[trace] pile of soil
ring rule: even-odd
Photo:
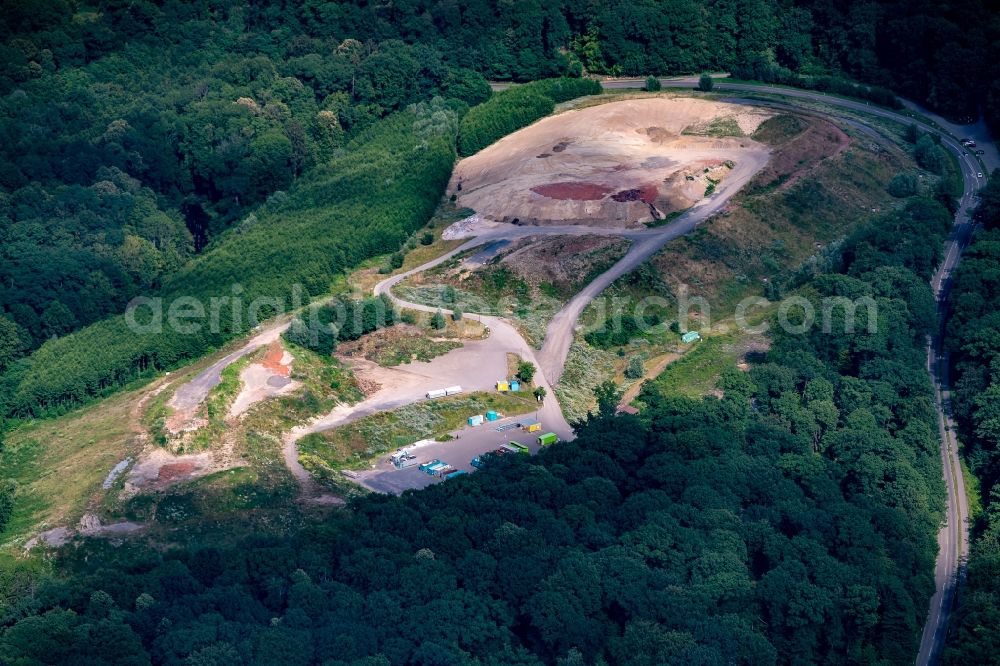
[[[475,210],[480,220],[525,225],[570,224],[637,228],[644,223],[690,207],[711,192],[704,178],[688,179],[702,164],[759,164],[766,160],[770,148],[748,137],[690,136],[681,133],[693,124],[724,120],[748,134],[769,116],[769,112],[742,105],[720,103],[702,99],[654,97],[614,102],[553,115],[506,137],[456,165],[449,188],[459,205]],[[717,182],[722,175],[712,175]]]

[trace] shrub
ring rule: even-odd
[[[918,191],[918,184],[916,176],[912,174],[905,174],[901,173],[893,177],[888,184],[886,188],[887,192],[892,196],[898,198],[904,198],[916,195]]]
[[[914,155],[919,166],[935,174],[940,174],[944,171],[946,157],[942,152],[942,150],[934,141],[931,137],[925,134],[918,139],[915,146]]]
[[[463,317],[463,313],[461,309],[456,308],[452,310],[452,319],[455,321],[461,321]]]
[[[311,325],[305,322],[302,318],[297,316],[292,321],[284,336],[288,342],[313,351],[321,355],[328,356],[336,349],[337,331],[328,324],[324,325],[314,320]]]
[[[706,74],[702,74],[699,80],[698,85],[698,89],[703,92],[708,92],[712,91],[714,87],[714,83],[713,79],[710,75]]]
[[[433,233],[428,231],[421,236],[420,243],[425,246],[431,245],[434,241],[434,237]]]
[[[656,77],[652,76],[646,77],[645,88],[646,91],[653,92],[660,91],[662,87],[660,80]]]
[[[524,382],[530,384],[533,380],[534,376],[536,372],[536,368],[534,364],[528,361],[522,361],[518,364],[517,371],[517,376]]]
[[[446,322],[442,313],[439,309],[430,319],[430,324],[433,329],[438,330],[444,329],[446,326]]]
[[[629,360],[624,372],[624,376],[628,379],[638,379],[642,377],[645,371],[644,368],[642,358],[638,356],[632,356]]]

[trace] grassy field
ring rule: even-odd
[[[151,395],[155,383],[149,387],[120,394],[101,402],[54,419],[23,424],[8,434],[2,460],[4,477],[15,480],[18,487],[12,518],[3,535],[3,543],[8,547],[20,544],[34,532],[57,526],[75,525],[101,493],[101,485],[113,467],[124,459],[137,456],[142,447],[142,438],[135,428],[133,416],[135,403]]]
[[[627,358],[639,353],[653,359],[677,350],[682,356],[668,364],[656,386],[667,395],[701,396],[713,391],[720,371],[738,362],[747,345],[760,345],[760,340],[726,331],[737,304],[749,295],[777,300],[802,270],[825,265],[843,237],[872,217],[901,204],[884,190],[894,173],[915,167],[899,131],[899,145],[877,145],[864,135],[841,131],[829,124],[783,114],[765,121],[752,137],[772,146],[774,152],[768,165],[723,211],[689,234],[667,244],[663,250],[631,274],[621,277],[585,310],[582,320],[588,331],[600,330],[616,310],[628,318],[653,296],[660,300],[644,313],[660,317],[663,325],[634,333],[626,344],[611,342],[604,375],[612,363],[620,372]],[[679,346],[678,334],[663,336],[663,327],[680,319],[680,304],[687,299],[688,329],[699,329],[707,321],[713,322],[712,332],[692,347]],[[583,389],[574,385],[572,390],[563,389],[570,414],[580,410],[588,397]],[[570,354],[586,367],[594,352],[586,342],[579,339]]]
[[[461,339],[479,338],[482,334],[477,322],[470,321],[468,327],[447,318],[454,325],[439,331],[431,329],[427,321],[428,315],[419,319],[413,318],[421,324],[398,324],[394,326],[377,330],[357,340],[338,345],[338,354],[350,357],[362,357],[385,367],[390,367],[414,361],[429,361],[462,346]]]
[[[336,428],[306,436],[297,443],[305,467],[313,458],[332,470],[336,470],[359,466],[378,456],[421,439],[448,437],[448,433],[462,427],[470,415],[483,413],[490,409],[505,414],[519,414],[535,409],[536,403],[527,391],[523,395],[477,392],[469,395],[415,403],[393,411],[377,413]]]
[[[724,370],[734,366],[743,354],[737,332],[721,335],[708,337],[693,344],[691,348],[678,359],[667,366],[654,382],[664,396],[681,396],[695,398],[712,393],[715,389],[719,377]]]
[[[412,276],[395,288],[395,293],[406,300],[444,309],[458,308],[467,313],[482,313],[510,318],[531,346],[539,347],[543,341],[549,321],[572,296],[626,254],[631,244],[626,240],[602,238],[595,243],[590,238],[546,237],[539,239],[518,241],[502,249],[484,265],[471,268],[462,261],[482,250],[477,247],[423,273]]]
[[[619,369],[616,364],[620,361],[615,354],[592,347],[578,338],[571,345],[564,368],[564,372],[558,384],[554,389],[565,417],[571,423],[582,420],[595,405],[594,388],[604,381],[614,378]]]

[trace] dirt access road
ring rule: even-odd
[[[340,405],[329,413],[311,422],[292,429],[284,439],[283,454],[286,464],[305,489],[316,489],[311,476],[299,462],[297,442],[306,435],[338,427],[375,413],[396,409],[425,399],[428,391],[459,384],[466,393],[495,390],[495,382],[507,376],[507,353],[513,353],[538,364],[534,352],[512,325],[500,318],[472,315],[489,327],[489,336],[483,340],[464,341],[464,345],[428,362],[415,362],[391,368],[384,368],[368,361],[352,360],[352,364],[368,378],[373,379],[381,385],[380,389],[356,405]],[[563,439],[572,438],[572,430],[563,415],[551,385],[540,370],[534,378],[535,385],[545,387],[548,396],[535,413],[544,426],[545,430],[555,432]],[[504,440],[501,435],[475,446],[468,458],[496,447]],[[465,440],[462,446],[478,441],[478,437],[467,437],[469,429],[451,433]],[[416,305],[405,305],[430,312],[435,309]],[[375,294],[387,293],[376,286]],[[487,433],[488,428],[480,428],[476,432]]]

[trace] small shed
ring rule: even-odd
[[[509,388],[511,392],[520,392],[520,382],[516,380],[511,380],[509,383]]]
[[[528,432],[536,432],[541,430],[542,425],[538,420],[534,420],[522,424],[522,428]]]
[[[481,414],[468,417],[468,424],[471,426],[477,426],[482,424],[484,420],[484,416]]]
[[[488,410],[485,415],[487,421],[494,421],[498,420],[499,416],[497,412],[493,410]]]
[[[696,331],[688,331],[682,335],[681,339],[684,344],[690,344],[696,341],[701,339],[700,334]]]
[[[509,383],[506,381],[498,381],[496,385],[497,391],[502,392],[508,392],[510,389]]]

